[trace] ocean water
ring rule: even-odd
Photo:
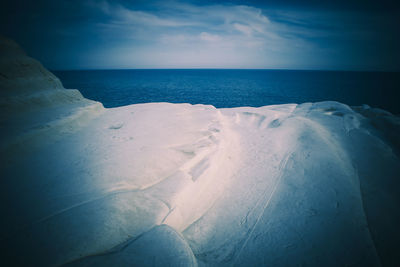
[[[265,70],[242,70],[192,69],[182,70],[172,69],[170,70],[90,70],[68,71],[53,71],[60,78],[65,88],[79,89],[85,97],[102,102],[105,107],[115,107],[137,103],[160,102],[202,104],[211,104],[218,108],[224,108],[244,106],[256,107],[274,104],[312,102],[330,100],[342,102],[352,106],[366,104],[384,109],[400,115],[400,73],[392,72],[360,72],[326,71]]]

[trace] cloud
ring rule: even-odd
[[[60,69],[67,66],[108,68],[122,66],[129,67],[146,67],[177,66],[181,67],[202,66],[245,67],[330,68],[347,68],[360,65],[362,70],[368,66],[399,70],[400,54],[399,9],[391,10],[380,2],[372,5],[355,5],[341,0],[332,5],[311,1],[282,4],[279,0],[263,1],[255,1],[141,0],[62,0],[58,1],[44,0],[39,3],[23,0],[22,6],[19,0],[9,8],[0,9],[0,23],[3,33],[18,40],[33,55],[51,67]],[[238,1],[248,5],[237,5]]]
[[[105,14],[111,17],[112,19],[108,24],[120,24],[133,25],[148,26],[167,27],[171,27],[194,26],[193,22],[186,21],[182,21],[172,18],[168,17],[164,18],[152,13],[139,10],[129,9],[120,4],[111,4],[105,0],[100,1],[91,1],[87,3],[92,6],[99,9]]]
[[[238,23],[234,23],[233,26],[234,28],[240,32],[241,32],[248,36],[251,36],[253,32],[253,29],[251,27]]]
[[[267,26],[271,21],[262,13],[261,9],[242,5],[210,5],[198,6],[180,3],[172,5],[160,5],[160,9],[153,11],[145,11],[137,9],[131,9],[117,3],[112,3],[105,0],[97,1],[90,0],[87,4],[100,10],[110,18],[109,24],[117,24],[136,25],[144,27],[179,27],[206,28],[209,30],[231,32],[236,29],[247,36],[251,32],[255,32],[261,34],[267,32]]]
[[[314,11],[298,9],[294,10],[273,8],[265,9],[253,6],[226,3],[197,5],[188,3],[166,1],[160,2],[153,2],[149,5],[101,0],[89,0],[88,4],[100,13],[101,20],[96,23],[95,30],[100,31],[99,36],[104,36],[113,42],[113,53],[109,55],[110,61],[117,57],[127,65],[131,62],[132,66],[187,67],[198,66],[207,67],[230,67],[233,63],[237,67],[251,66],[256,67],[279,67],[290,66],[294,68],[301,66],[300,62],[306,66],[324,66],[328,64],[336,64],[346,56],[350,62],[355,47],[374,38],[368,24],[369,17],[351,12],[324,10]],[[370,25],[375,22],[372,17]]]
[[[199,37],[200,37],[201,40],[208,42],[217,42],[222,40],[222,39],[219,35],[207,33],[208,32],[202,32]]]
[[[89,2],[95,7],[109,17],[108,23],[101,22],[101,28],[108,30],[108,34],[114,34],[118,38],[131,39],[151,41],[153,45],[158,42],[165,45],[192,46],[196,46],[199,41],[214,47],[241,47],[246,48],[250,47],[254,48],[263,46],[268,43],[268,49],[272,50],[276,47],[280,47],[276,43],[279,38],[275,31],[274,25],[261,9],[244,5],[220,4],[204,5],[198,6],[191,4],[179,3],[159,3],[155,8],[143,10],[125,7],[120,4],[109,1],[104,0],[100,1]]]
[[[193,41],[195,39],[192,37],[187,35],[181,34],[177,34],[173,35],[169,34],[164,34],[160,36],[160,41],[165,44],[181,44],[185,43],[189,41]]]
[[[233,67],[244,67],[252,64],[256,67],[261,67],[266,58],[275,59],[275,55],[266,54],[285,49],[284,40],[276,32],[276,25],[265,15],[261,9],[244,5],[225,4],[197,5],[181,3],[159,3],[151,8],[144,9],[125,6],[111,1],[102,0],[89,3],[109,19],[98,24],[100,28],[106,31],[108,37],[114,35],[115,39],[126,40],[120,49],[113,49],[113,54],[109,58],[116,58],[118,53],[124,53],[117,58],[126,62],[141,62],[144,67],[157,65],[157,60],[161,60],[163,66],[190,67]]]

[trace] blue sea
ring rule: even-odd
[[[256,107],[274,104],[312,102],[330,100],[338,101],[350,105],[358,105],[367,104],[373,107],[383,108],[396,114],[400,114],[400,73],[392,72],[312,71],[284,70],[239,70],[217,69],[158,69],[154,70],[100,70],[54,71],[55,75],[60,78],[65,88],[79,89],[86,98],[102,102],[105,107],[114,107],[138,103],[161,102],[201,104],[211,104],[218,108],[224,108],[244,106]]]

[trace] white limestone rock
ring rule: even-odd
[[[400,221],[399,152],[399,117],[386,112],[365,107],[351,108],[338,102],[328,102],[222,109],[204,105],[157,103],[142,104],[106,109],[99,103],[85,99],[75,90],[65,90],[59,81],[36,61],[25,56],[12,41],[1,39],[0,83],[2,87],[1,114],[1,132],[0,207],[2,215],[0,222],[0,260],[12,266],[96,266],[118,265],[229,266],[233,265],[308,266],[394,266],[399,264]]]

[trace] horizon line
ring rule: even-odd
[[[48,69],[51,71],[97,71],[120,70],[255,70],[266,71],[264,70],[273,71],[311,71],[334,72],[372,72],[393,73],[399,73],[400,70],[366,70],[344,69],[302,69],[280,68],[80,68],[58,69]]]

